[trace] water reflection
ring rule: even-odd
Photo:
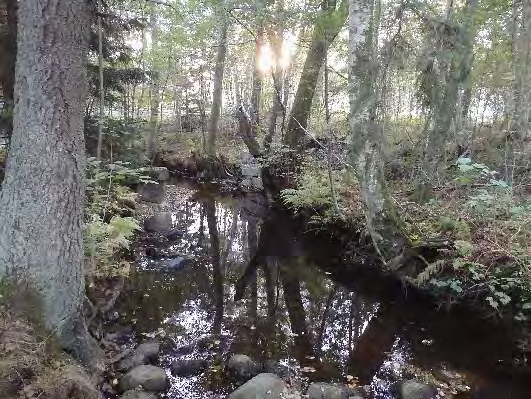
[[[180,206],[173,214],[174,225],[185,232],[183,238],[173,242],[161,242],[145,236],[137,249],[138,265],[117,305],[119,319],[106,326],[110,331],[122,330],[138,341],[155,338],[165,341],[163,365],[168,366],[172,360],[179,358],[198,358],[208,360],[211,366],[207,372],[197,377],[172,379],[171,398],[205,398],[225,394],[233,388],[232,383],[220,370],[231,354],[242,353],[264,363],[280,365],[292,376],[304,382],[315,380],[350,382],[354,376],[360,384],[371,384],[376,398],[391,398],[391,385],[400,377],[440,370],[443,364],[454,367],[469,380],[463,382],[488,390],[503,383],[491,375],[486,379],[484,370],[477,370],[474,362],[464,353],[452,353],[443,349],[447,343],[444,338],[434,340],[427,332],[431,327],[413,323],[397,304],[372,296],[369,300],[362,288],[354,291],[350,279],[324,272],[336,254],[324,243],[308,248],[296,226],[289,218],[266,205],[260,196],[221,200],[206,193]],[[146,256],[146,247],[156,246],[163,260],[179,258],[184,260],[169,267],[159,258]],[[506,397],[518,397],[513,383],[514,392]],[[481,397],[463,393],[460,397]],[[320,256],[308,256],[317,250]]]

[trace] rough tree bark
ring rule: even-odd
[[[373,40],[373,0],[350,0],[349,15],[349,87],[350,109],[350,127],[352,138],[351,157],[359,183],[361,194],[365,207],[365,216],[368,228],[375,248],[386,265],[392,267],[394,261],[399,258],[405,248],[409,247],[409,241],[403,232],[387,187],[384,173],[382,147],[382,130],[377,121],[376,112],[375,89],[376,67]]]
[[[214,157],[216,154],[216,140],[221,110],[222,100],[222,87],[224,72],[227,49],[228,19],[225,15],[221,22],[220,34],[214,74],[214,84],[211,113],[208,128],[209,135],[207,141],[206,152],[210,157]]]
[[[286,134],[284,138],[284,143],[294,150],[302,150],[305,133],[320,72],[324,62],[326,52],[339,32],[345,21],[348,13],[348,0],[342,0],[337,8],[337,0],[330,0],[322,2],[322,14],[318,20],[314,29],[308,53],[306,58],[295,98],[289,118]]]
[[[11,147],[7,161],[6,174],[0,195],[0,278],[7,277],[28,288],[40,301],[45,325],[54,332],[63,347],[70,350],[87,363],[94,363],[94,355],[81,312],[84,295],[83,246],[82,225],[83,221],[85,152],[83,134],[83,120],[87,86],[86,68],[88,47],[89,13],[87,2],[83,0],[36,0],[19,2],[18,50],[16,74],[14,128]]]

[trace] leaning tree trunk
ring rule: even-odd
[[[207,155],[213,158],[216,154],[216,140],[221,110],[222,100],[222,87],[224,72],[227,49],[228,20],[225,15],[221,23],[220,36],[219,41],[214,74],[214,85],[211,112],[208,129],[209,134],[206,149]]]
[[[349,15],[349,87],[350,109],[350,127],[352,139],[351,157],[360,186],[361,195],[365,206],[365,216],[368,228],[375,248],[385,263],[391,266],[390,262],[398,258],[409,242],[402,229],[386,184],[384,173],[382,147],[382,130],[376,119],[375,79],[377,66],[375,62],[373,39],[373,23],[372,19],[373,5],[373,0],[350,0]]]
[[[19,36],[16,74],[14,128],[0,199],[0,279],[8,278],[35,294],[40,303],[45,325],[54,333],[63,347],[72,351],[88,363],[94,361],[81,310],[84,297],[83,244],[82,226],[83,222],[85,152],[83,134],[83,119],[87,88],[86,72],[89,24],[89,11],[85,0],[54,1],[39,0],[19,2]]]
[[[322,16],[315,26],[312,38],[299,83],[289,119],[286,134],[284,138],[284,144],[288,145],[291,149],[301,150],[307,127],[314,96],[319,78],[320,71],[324,63],[326,52],[344,24],[347,14],[347,0],[343,0],[336,11],[336,0],[323,2],[323,7]]]

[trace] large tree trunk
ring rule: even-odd
[[[348,0],[343,0],[336,10],[336,0],[324,1],[323,6],[322,16],[315,26],[308,52],[300,79],[295,98],[289,119],[286,134],[283,142],[293,149],[301,150],[303,145],[303,140],[307,127],[314,96],[321,68],[324,63],[326,52],[344,24],[347,14],[347,8]]]
[[[351,157],[360,186],[361,195],[365,206],[365,213],[367,225],[375,248],[379,253],[384,263],[397,259],[409,242],[403,232],[385,181],[382,148],[382,130],[376,119],[375,79],[377,66],[375,62],[373,39],[374,30],[372,17],[373,11],[373,0],[350,0],[349,49],[349,69],[350,125],[352,140]]]
[[[88,43],[89,13],[86,2],[82,0],[36,1],[20,1],[18,32],[19,36],[15,96],[14,132],[7,162],[5,178],[0,196],[0,278],[7,277],[28,288],[39,299],[45,325],[54,332],[62,346],[71,350],[87,362],[92,361],[81,309],[84,297],[83,244],[82,226],[83,222],[85,153],[83,134],[83,120],[87,86],[86,68]]]
[[[224,72],[227,49],[228,19],[224,16],[221,24],[220,35],[214,75],[214,86],[211,112],[208,129],[209,134],[206,149],[207,154],[213,158],[216,154],[216,139],[221,110],[222,100],[222,87]]]
[[[17,0],[4,0],[6,20],[1,22],[5,25],[4,32],[0,32],[0,86],[2,90],[4,99],[9,110],[14,106],[15,63],[16,62],[17,42]],[[7,121],[7,133],[10,137],[12,130],[12,122],[9,118]]]

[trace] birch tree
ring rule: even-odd
[[[350,0],[349,9],[349,88],[350,110],[350,129],[352,137],[351,154],[351,161],[354,166],[360,187],[360,191],[365,207],[365,217],[368,229],[374,245],[383,261],[391,267],[409,243],[408,239],[403,232],[385,181],[382,148],[382,129],[378,121],[376,113],[376,102],[375,83],[377,66],[375,60],[373,11],[374,5],[374,0]]]

